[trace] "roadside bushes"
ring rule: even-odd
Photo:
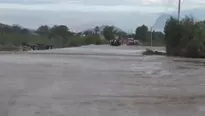
[[[68,41],[67,46],[70,47],[76,46],[87,45],[93,44],[98,45],[103,44],[107,44],[107,41],[106,40],[102,40],[99,36],[100,35],[87,35],[89,36],[80,37],[82,36],[77,36],[71,37]]]
[[[2,33],[4,32],[0,33],[0,45],[12,44],[18,46],[19,46],[23,43],[34,44],[40,43],[41,44],[51,44],[48,42],[53,42],[54,44],[53,39],[49,39],[48,37],[40,35],[23,34],[13,33]]]
[[[19,51],[21,49],[19,47],[11,44],[7,44],[5,45],[0,45],[0,51]]]
[[[180,56],[185,57],[200,58],[204,58],[205,56],[205,22],[203,21],[197,22],[191,17],[186,16],[185,18],[179,21],[171,16],[170,19],[168,19],[164,28],[165,38],[166,50],[166,54],[170,56]]]
[[[93,44],[97,45],[107,43],[106,40],[102,40],[97,32],[93,33],[92,32],[88,34],[87,35],[82,32],[78,33],[73,32],[65,25],[55,25],[51,27],[44,25],[41,26],[37,29],[36,30],[24,28],[18,25],[9,25],[0,23],[0,50],[7,51],[11,51],[20,49],[21,50],[26,51],[30,49],[31,48],[26,48],[24,44],[33,45],[37,45],[41,44],[46,45],[52,45],[54,49],[55,48],[59,48],[77,46]]]
[[[100,35],[91,34],[93,35],[82,36],[74,35],[69,37],[63,38],[59,36],[49,38],[48,36],[44,35],[35,35],[27,34],[9,33],[2,33],[4,32],[0,33],[0,51],[17,51],[19,48],[22,49],[24,48],[20,48],[21,45],[25,43],[28,44],[39,44],[52,45],[55,47],[53,48],[71,47],[84,45],[95,44],[97,45],[109,43],[105,40],[103,40],[98,36]],[[25,49],[27,49],[26,47]]]

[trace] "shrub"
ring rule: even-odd
[[[205,53],[204,51],[205,45],[204,47],[205,39],[205,23],[203,22],[196,22],[192,17],[188,17],[186,16],[185,18],[179,21],[176,19],[172,17],[168,20],[167,21],[164,29],[165,37],[166,49],[167,55],[175,56],[194,57],[194,58],[199,57],[203,57]]]
[[[0,45],[0,51],[18,51],[20,48],[11,44],[8,44],[4,45]]]
[[[98,45],[105,44],[108,42],[105,40],[101,40],[99,36],[97,35],[87,35],[89,36],[82,37],[78,36],[74,36],[68,40],[67,46],[71,46],[69,47],[75,46],[88,45],[93,44]]]

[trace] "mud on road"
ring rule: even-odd
[[[192,59],[176,58],[160,56],[142,56],[141,52],[146,49],[142,47],[133,47],[123,46],[119,47],[101,46],[85,46],[83,47],[59,49],[55,50],[30,52],[26,53],[12,54],[0,54],[0,116],[205,116],[205,68],[202,59]]]

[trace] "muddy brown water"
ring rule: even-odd
[[[205,116],[205,74],[204,59],[192,59],[178,58],[159,56],[142,56],[141,53],[147,47],[123,46],[118,47],[104,46],[97,46],[92,45],[80,47],[50,50],[44,51],[34,51],[26,53],[10,54],[0,54],[0,116]],[[165,50],[162,48],[153,48],[159,50]]]

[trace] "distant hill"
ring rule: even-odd
[[[173,13],[161,13],[157,19],[156,20],[154,24],[153,23],[153,27],[156,31],[157,30],[163,31],[166,21],[171,17],[169,16],[177,17],[176,12],[171,12]],[[195,20],[205,20],[205,11],[204,13],[205,9],[203,8],[197,8],[199,9],[186,10],[182,11],[181,14],[181,19],[185,17],[186,15],[189,16],[193,16]]]

